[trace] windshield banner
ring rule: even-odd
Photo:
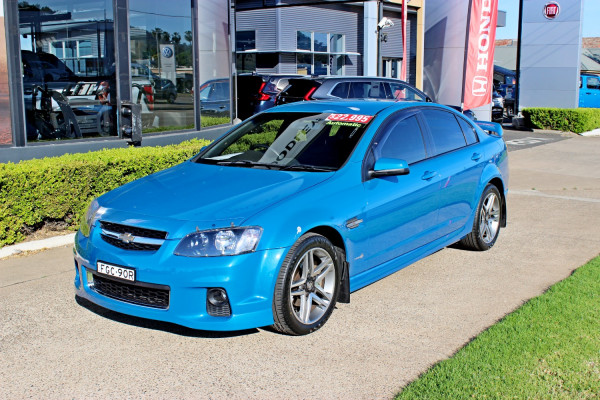
[[[494,52],[498,4],[498,0],[471,0],[469,27],[467,39],[467,52],[463,96],[463,109],[467,110],[489,104],[492,100]]]
[[[374,116],[363,115],[347,114],[330,114],[325,120],[329,121],[352,122],[353,123],[367,124]]]

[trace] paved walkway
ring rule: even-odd
[[[0,261],[0,398],[207,398],[362,399],[389,398],[434,363],[453,354],[469,340],[528,299],[539,294],[600,252],[600,138],[577,137],[510,153],[511,171],[508,224],[492,251],[477,253],[448,248],[352,295],[352,304],[339,305],[323,329],[305,337],[289,337],[262,330],[223,334],[195,331],[167,324],[131,318],[91,306],[83,307],[75,302],[72,289],[73,263],[69,246]]]

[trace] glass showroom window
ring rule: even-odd
[[[37,0],[33,2],[18,2],[22,72],[25,113],[26,133],[28,142],[71,139],[85,137],[116,135],[116,97],[113,2],[109,0],[99,0],[82,2],[69,0]]]
[[[92,44],[90,40],[70,40],[66,41],[61,41],[53,42],[50,48],[51,52],[65,63],[73,72],[79,76],[95,75],[96,71],[96,64],[92,52]]]
[[[256,31],[252,30],[253,31],[236,31],[236,52],[241,52],[236,54],[236,68],[238,73],[256,72],[256,53],[243,53],[246,51],[256,49]]]
[[[309,75],[343,75],[344,71],[343,67],[345,58],[344,51],[344,34],[338,34],[324,33],[304,31],[297,31],[297,73]]]
[[[256,48],[256,31],[253,30],[249,31],[236,31],[236,51],[240,51],[255,50]]]
[[[143,132],[171,131],[176,130],[191,129],[195,127],[194,103],[192,91],[194,76],[193,72],[192,21],[190,2],[170,2],[167,8],[162,0],[129,0],[132,95],[132,100],[141,105]]]

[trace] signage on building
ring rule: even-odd
[[[467,41],[467,56],[465,68],[465,76],[463,94],[463,109],[471,109],[492,103],[494,51],[497,17],[498,0],[472,0]]]
[[[558,3],[553,1],[544,5],[544,9],[543,12],[545,17],[550,20],[554,19],[558,16],[560,11],[560,7]]]
[[[160,44],[160,77],[169,80],[175,84],[176,82],[176,61],[174,48],[174,44]]]

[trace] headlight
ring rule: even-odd
[[[255,250],[262,234],[262,228],[258,227],[243,227],[239,228],[229,228],[201,231],[191,233],[181,240],[174,252],[175,255],[191,257],[207,257],[227,255],[236,255],[251,252]]]
[[[80,230],[84,236],[89,237],[90,231],[97,217],[99,218],[99,211],[101,207],[99,206],[98,202],[95,198],[91,203],[86,213],[82,217],[80,223]]]

